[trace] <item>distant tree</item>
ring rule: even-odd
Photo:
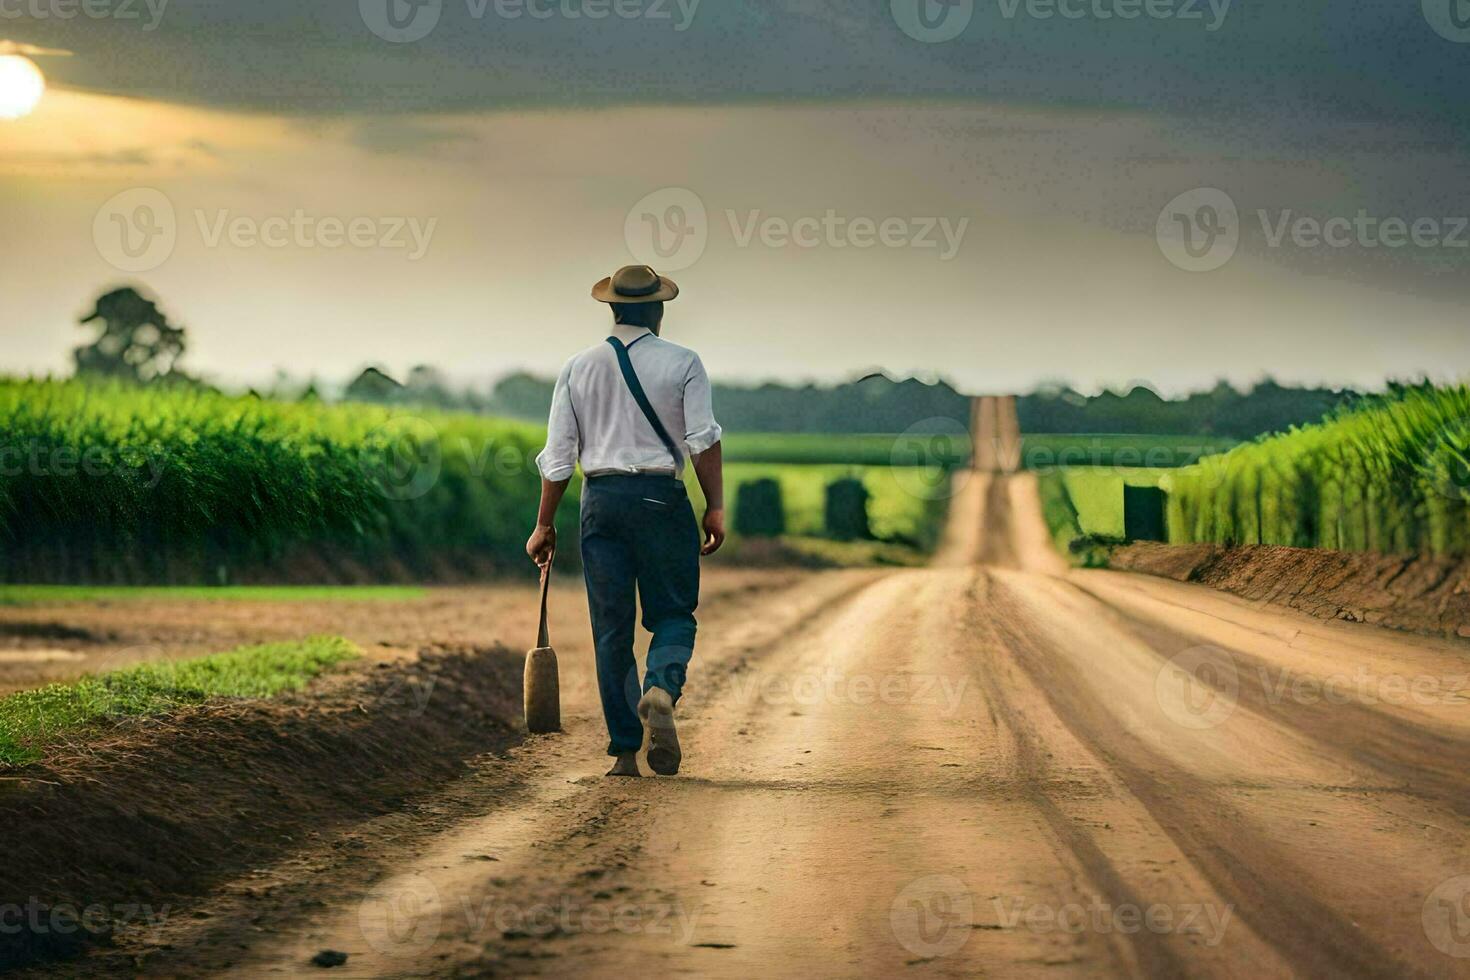
[[[367,402],[384,404],[399,401],[404,388],[400,383],[376,367],[371,366],[364,369],[344,390],[343,399],[350,401]]]
[[[120,378],[145,383],[175,375],[175,364],[186,348],[184,328],[172,326],[155,304],[130,287],[123,287],[106,293],[99,297],[92,312],[78,322],[85,326],[101,321],[102,333],[93,343],[76,348],[74,352],[77,374]]]
[[[785,517],[781,487],[777,480],[769,477],[740,483],[737,491],[734,521],[734,529],[737,534],[749,537],[772,537],[782,535],[785,530]]]
[[[490,410],[495,413],[520,418],[544,421],[550,409],[554,388],[554,380],[540,378],[525,372],[516,372],[501,379],[494,387],[489,404]]]
[[[404,385],[404,395],[406,399],[417,404],[449,409],[459,408],[462,404],[461,400],[453,390],[451,384],[441,370],[428,365],[419,365],[412,368]]]

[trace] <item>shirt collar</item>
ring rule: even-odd
[[[626,345],[652,331],[645,327],[622,324],[615,324],[611,334]]]

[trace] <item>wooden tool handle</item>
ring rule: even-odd
[[[544,648],[549,646],[548,620],[548,597],[549,579],[552,563],[554,559],[554,550],[548,556],[546,563],[541,566],[540,589],[540,611],[537,648]]]

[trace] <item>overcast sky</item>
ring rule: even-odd
[[[1005,390],[1063,377],[1086,387],[1144,381],[1165,390],[1262,376],[1371,385],[1393,376],[1470,373],[1465,314],[1470,294],[1469,35],[1436,0],[1227,4],[1218,0],[996,0],[986,3],[882,2],[693,0],[319,0],[315,3],[94,0],[90,17],[54,0],[0,0],[0,38],[74,52],[36,58],[51,87],[34,115],[0,124],[4,371],[62,371],[86,333],[73,323],[105,285],[138,282],[191,334],[186,366],[225,380],[258,380],[278,369],[338,379],[364,364],[439,364],[459,378],[487,378],[521,366],[545,372],[602,335],[604,311],[587,296],[592,281],[635,259],[667,268],[685,291],[669,313],[668,337],[696,346],[717,378],[839,379],[872,368],[943,375],[972,390]]]

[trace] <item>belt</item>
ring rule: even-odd
[[[677,478],[677,473],[671,468],[664,467],[662,468],[614,469],[595,471],[584,473],[585,478],[589,480],[613,477],[660,477]]]
[[[662,473],[628,473],[624,472],[590,476],[585,479],[586,489],[614,493],[684,493],[684,483],[672,474]]]

